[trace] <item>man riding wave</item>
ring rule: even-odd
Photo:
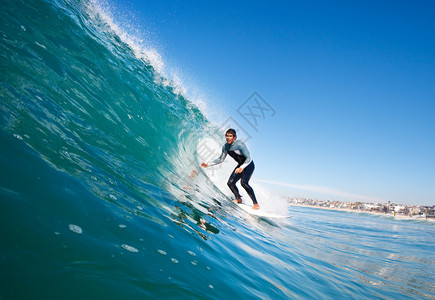
[[[223,146],[221,156],[209,163],[201,163],[201,167],[204,168],[222,163],[226,157],[228,153],[238,164],[231,174],[227,184],[235,196],[234,202],[238,203],[242,202],[236,183],[241,179],[241,184],[252,200],[253,204],[253,209],[259,209],[260,207],[256,199],[255,194],[252,188],[249,184],[249,181],[255,168],[254,163],[244,142],[237,140],[236,131],[233,129],[227,129],[225,136],[227,143]]]

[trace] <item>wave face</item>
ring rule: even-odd
[[[141,55],[115,31],[102,13],[91,2],[62,0],[2,0],[1,23],[0,179],[1,276],[0,299],[54,298],[70,299],[185,298],[199,299],[254,298],[422,298],[435,296],[434,226],[423,222],[409,222],[304,208],[293,208],[289,219],[275,221],[252,217],[232,206],[226,190],[219,189],[201,170],[196,170],[198,141],[206,137],[216,137],[219,132],[192,102],[178,92],[177,86],[161,76],[147,58]]]

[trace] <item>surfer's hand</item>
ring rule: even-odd
[[[207,163],[201,163],[201,167],[205,168],[209,166],[208,165]]]
[[[235,172],[237,174],[242,172],[244,170],[240,167],[236,169]]]

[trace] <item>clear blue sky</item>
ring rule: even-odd
[[[320,199],[359,201],[389,201],[401,203],[435,205],[435,1],[281,1],[277,2],[255,1],[169,1],[107,0],[115,20],[132,34],[145,39],[144,44],[158,50],[168,68],[167,73],[176,72],[192,97],[201,95],[216,122],[221,122],[231,116],[253,137],[247,142],[257,165],[253,180],[274,181],[269,187],[292,196],[313,197]],[[255,90],[276,111],[275,115],[259,120],[256,132],[236,111]]]

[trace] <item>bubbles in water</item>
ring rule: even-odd
[[[179,262],[177,259],[173,258],[171,258],[171,260],[174,264],[178,264]]]
[[[133,247],[126,244],[122,244],[124,245],[121,245],[121,247],[128,251],[135,253],[139,252],[139,250]]]
[[[78,234],[82,234],[83,231],[82,228],[76,225],[72,224],[69,225],[69,230]]]
[[[159,249],[157,250],[159,254],[160,252],[161,255],[165,255],[168,254],[164,251]]]
[[[14,137],[20,140],[23,140],[22,136],[21,136],[18,134],[13,134]]]
[[[70,154],[65,150],[62,150],[61,153],[68,158],[70,158]]]

